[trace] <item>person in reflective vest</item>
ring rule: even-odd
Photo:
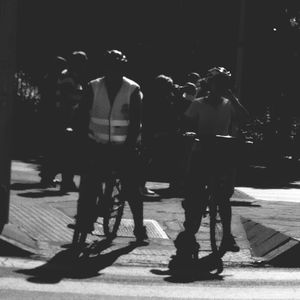
[[[122,184],[123,191],[131,209],[135,225],[134,232],[137,241],[144,241],[148,239],[145,226],[143,224],[143,205],[139,190],[140,181],[139,176],[140,169],[138,152],[136,151],[141,129],[141,113],[142,95],[140,87],[137,83],[123,75],[124,67],[127,62],[127,59],[124,54],[117,50],[109,50],[106,54],[105,76],[90,81],[85,99],[79,108],[79,130],[86,145],[85,149],[86,167],[82,172],[81,177],[77,216],[86,215],[92,216],[89,221],[85,220],[83,225],[88,227],[88,230],[93,230],[93,224],[97,217],[95,210],[97,195],[101,181],[101,177],[111,171],[111,167],[118,170]]]

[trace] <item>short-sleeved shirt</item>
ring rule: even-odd
[[[193,101],[185,112],[185,116],[191,120],[196,124],[197,134],[201,135],[205,134],[216,135],[230,135],[231,122],[234,116],[234,109],[229,99],[223,97],[221,102],[215,106],[211,105],[208,101],[208,97],[203,97]]]

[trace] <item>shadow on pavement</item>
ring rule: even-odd
[[[239,177],[237,178],[238,184],[236,185],[241,186],[266,189],[273,188],[283,188],[281,189],[290,188],[300,188],[300,183],[295,183],[295,181],[300,181],[300,168],[299,163],[292,164],[292,163],[282,163],[276,163],[265,166],[253,166],[246,169],[248,170],[243,170]]]
[[[18,193],[18,196],[28,198],[38,198],[49,197],[53,197],[62,196],[68,194],[68,192],[64,192],[59,190],[45,190],[41,191],[35,192],[30,192]]]
[[[161,196],[161,198],[167,199],[172,198],[183,198],[184,196],[184,192],[180,189],[176,190],[168,188],[164,188],[162,189],[155,189],[154,191]]]
[[[95,277],[101,275],[100,271],[110,266],[121,256],[127,254],[139,246],[133,243],[122,247],[105,254],[101,254],[102,251],[108,248],[112,244],[107,240],[102,240],[99,242],[92,245],[95,247],[86,247],[80,250],[72,248],[62,251],[57,254],[50,260],[42,266],[32,269],[18,270],[15,272],[31,276],[27,280],[30,282],[45,284],[61,282],[60,281],[65,278],[76,279],[83,279]]]
[[[269,261],[266,263],[273,267],[286,268],[300,268],[300,245],[298,242],[298,244],[286,251],[280,255]]]
[[[164,280],[168,282],[175,283],[186,283],[198,281],[219,280],[223,280],[224,276],[221,275],[214,272],[216,267],[216,262],[212,253],[208,255],[203,257],[199,259],[193,268],[181,268],[175,272],[169,269],[165,270],[157,269],[151,269],[151,273],[156,275],[165,276]]]
[[[1,238],[0,240],[0,256],[9,257],[31,257],[32,255],[32,253],[28,251],[26,251],[3,240]]]
[[[261,207],[261,205],[255,204],[254,205],[253,201],[245,201],[231,200],[230,203],[231,201],[231,206],[237,206],[252,207]]]
[[[15,183],[11,184],[10,188],[12,189],[10,190],[16,190],[20,191],[24,190],[35,189],[41,188],[41,184],[38,182],[33,182],[35,183],[29,182],[31,183],[25,182],[27,183]]]

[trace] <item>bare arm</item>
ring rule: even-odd
[[[84,95],[77,109],[75,120],[75,129],[78,134],[81,138],[86,138],[88,133],[89,119],[89,112],[91,108],[93,100],[93,90],[91,85],[89,84],[86,89],[84,93]]]
[[[240,123],[244,123],[248,121],[250,117],[250,115],[246,108],[240,103],[238,99],[233,93],[231,90],[228,90],[228,91],[227,95],[230,101],[231,102],[235,112],[235,116],[236,120]]]

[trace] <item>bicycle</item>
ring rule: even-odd
[[[220,274],[223,270],[223,265],[222,258],[226,253],[223,225],[223,221],[220,215],[220,208],[222,201],[217,201],[217,194],[220,182],[220,176],[223,168],[233,163],[234,156],[238,140],[234,137],[230,136],[222,136],[218,135],[214,136],[198,136],[193,132],[187,132],[183,135],[186,140],[186,154],[185,159],[186,171],[190,170],[192,159],[192,149],[196,147],[200,148],[199,155],[203,156],[205,160],[205,166],[198,165],[197,168],[203,167],[208,178],[206,181],[206,197],[201,200],[203,209],[201,218],[209,216],[209,228],[211,252],[210,259],[206,260],[211,262],[207,267],[210,272],[215,271],[215,274]],[[197,271],[199,259],[198,256],[200,247],[193,235],[187,233],[186,230],[179,235],[175,241],[175,245],[178,251],[178,256],[182,255],[185,259],[191,257],[188,264],[189,269],[196,268]],[[169,265],[170,269],[175,269],[177,264],[175,256]],[[220,155],[220,150],[227,150]],[[178,258],[179,266],[182,262]],[[190,243],[189,247],[186,243]],[[228,158],[228,151],[230,154]]]
[[[97,218],[101,215],[103,219],[102,226],[104,235],[107,240],[113,240],[116,236],[120,225],[124,210],[125,200],[122,194],[122,185],[117,173],[115,170],[112,170],[110,174],[106,177],[104,181],[100,186],[99,192],[97,198],[96,211],[97,209]],[[81,246],[85,244],[89,230],[84,228],[80,228],[78,220],[83,216],[78,215],[77,218],[72,241],[72,246]]]

